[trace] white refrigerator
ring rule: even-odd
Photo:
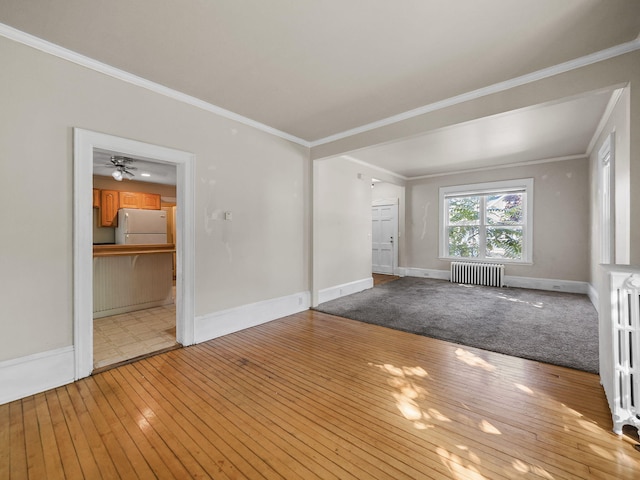
[[[162,210],[149,210],[125,208],[118,211],[118,225],[116,228],[115,240],[117,244],[167,244],[167,223],[166,212]]]

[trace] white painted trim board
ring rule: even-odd
[[[319,304],[345,296],[365,290],[373,287],[373,277],[367,277],[367,278],[330,287],[323,289],[318,292],[318,304]]]
[[[195,237],[194,214],[195,209],[194,184],[195,154],[134,140],[78,128],[74,128],[74,215],[73,219],[74,231],[74,343],[76,359],[76,380],[90,375],[93,369],[93,310],[92,197],[93,153],[95,149],[113,150],[126,155],[145,158],[175,166],[177,173],[176,185],[178,209],[176,221],[176,340],[183,345],[194,344],[194,315]]]
[[[69,346],[49,351],[0,362],[0,405],[67,384],[73,383],[75,371],[74,365],[75,357],[73,346]]]
[[[306,291],[266,300],[200,316],[195,319],[194,335],[195,343],[199,343],[255,326],[293,314],[308,310],[310,306],[311,296],[310,292]]]
[[[505,275],[504,282],[506,287],[522,288],[571,293],[576,293],[590,295],[590,284],[587,282],[564,280]],[[400,274],[404,276],[431,278],[446,280],[450,280],[450,271],[446,270],[426,269],[410,267],[402,267]]]
[[[4,24],[0,23],[0,35],[17,42],[76,64],[123,81],[146,89],[153,92],[193,106],[253,128],[298,144],[308,148],[310,146],[309,142],[282,131],[194,97],[151,81],[70,50]]]

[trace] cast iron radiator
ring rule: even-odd
[[[504,286],[504,265],[500,264],[481,263],[471,262],[451,262],[451,274],[450,278],[451,282],[456,283],[482,285],[500,287]]]

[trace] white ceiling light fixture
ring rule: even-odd
[[[131,170],[136,170],[136,167],[129,165],[134,162],[134,159],[128,157],[122,156],[111,156],[110,161],[111,165],[107,164],[107,165],[115,168],[115,170],[112,174],[112,177],[117,181],[121,181],[129,176],[133,178],[134,174]]]

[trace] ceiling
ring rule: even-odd
[[[347,157],[361,161],[406,178],[441,174],[455,171],[547,160],[584,156],[588,150],[608,104],[616,92],[608,90],[549,104],[534,106],[443,128],[400,141],[372,147],[350,153]]]
[[[133,159],[131,166],[136,168],[132,172],[135,176],[126,178],[123,182],[129,180],[147,182],[169,185],[176,185],[176,179],[177,171],[176,166],[149,159],[127,155],[117,152],[98,149],[94,149],[93,164],[93,174],[101,176],[111,176],[114,170],[110,159],[112,155],[122,155]]]
[[[60,3],[41,0],[0,0],[0,22],[78,53],[255,121],[312,145],[321,144],[329,138],[375,122],[635,40],[640,32],[640,0],[403,0],[268,0],[182,0],[176,3],[153,0],[66,0]],[[424,174],[440,169],[418,168],[409,161],[397,161],[400,153],[436,143],[446,151],[435,133],[405,145],[396,141],[397,154],[390,155],[391,145],[380,147],[361,158],[385,168],[398,168],[402,175]],[[545,112],[574,110],[572,106],[546,106],[515,113],[525,131],[533,132],[532,121],[545,119]],[[501,126],[498,118],[485,125],[460,125],[456,135]],[[602,106],[603,96],[583,101],[583,106],[594,111]],[[453,147],[463,165],[474,159]],[[443,161],[440,153],[429,161],[440,166]],[[571,151],[581,150],[573,138]],[[526,119],[526,114],[535,111],[534,118]],[[550,156],[560,156],[547,148]],[[476,160],[486,164],[487,157]],[[497,153],[507,155],[507,148]]]

